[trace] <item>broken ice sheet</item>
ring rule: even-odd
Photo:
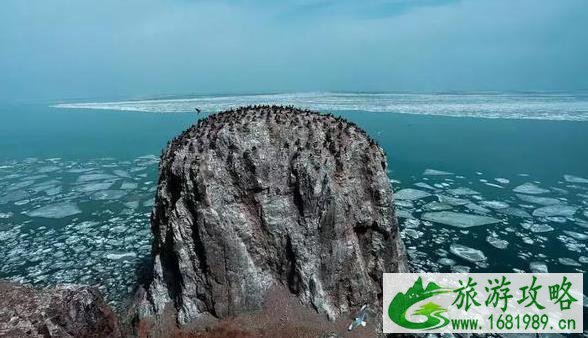
[[[431,169],[426,169],[423,173],[422,175],[433,176],[449,175],[453,175],[453,173],[448,172],[439,170]]]
[[[572,231],[564,230],[563,232],[569,236],[575,239],[580,240],[586,240],[588,239],[588,235],[585,234]]]
[[[576,176],[572,175],[564,175],[564,179],[568,182],[573,183],[588,183],[588,179],[586,178]]]
[[[438,212],[433,212],[425,213],[421,215],[421,219],[452,226],[460,228],[466,228],[479,226],[492,224],[501,222],[500,220],[492,217],[477,215],[460,213],[448,211],[442,211]]]
[[[401,200],[414,200],[423,198],[431,196],[431,194],[425,191],[415,189],[407,188],[396,192],[394,195],[395,198]]]
[[[432,186],[426,183],[422,182],[418,182],[418,183],[413,184],[418,187],[426,189],[435,190],[435,187]]]
[[[97,200],[113,200],[118,199],[126,195],[128,191],[120,190],[101,190],[103,191],[98,191],[93,194],[92,195],[92,199]]]
[[[501,201],[483,201],[480,203],[487,207],[489,207],[493,209],[502,209],[510,207],[508,206],[510,205],[506,203]]]
[[[449,210],[453,208],[451,205],[443,203],[437,201],[433,201],[423,206],[423,209],[431,211],[436,211]]]
[[[499,249],[506,249],[509,243],[505,240],[503,240],[493,236],[488,236],[486,239],[487,242],[493,246]]]
[[[529,213],[522,209],[509,207],[507,208],[497,209],[497,212],[507,215],[512,216],[523,218],[530,218],[532,217]]]
[[[465,205],[469,203],[470,203],[470,201],[466,199],[457,198],[444,195],[437,195],[439,202],[455,206]]]
[[[117,177],[116,176],[108,174],[102,174],[99,173],[95,174],[86,174],[79,176],[78,180],[77,181],[78,183],[82,183],[99,180],[107,180],[114,179]]]
[[[517,197],[523,201],[529,203],[530,203],[548,206],[547,205],[561,204],[563,202],[555,198],[547,197],[536,196],[520,194],[516,194]]]
[[[58,219],[82,213],[81,211],[75,203],[63,202],[65,203],[58,203],[42,207],[26,212],[27,215],[31,217],[53,218]]]
[[[556,205],[552,205],[539,208],[534,210],[533,216],[538,217],[563,216],[564,217],[573,217],[576,212],[579,208],[578,207],[561,204]]]
[[[554,228],[546,224],[534,224],[529,227],[530,231],[537,233],[549,232],[554,230]]]
[[[559,262],[563,265],[569,266],[573,266],[577,267],[581,266],[581,264],[574,260],[570,258],[558,258]]]
[[[530,268],[531,272],[536,273],[548,273],[548,269],[547,265],[543,262],[539,262],[535,261],[530,263]]]
[[[73,189],[74,191],[83,192],[93,192],[101,190],[106,190],[110,188],[114,183],[114,181],[108,181],[106,182],[100,182],[88,183],[77,186]]]
[[[463,245],[457,244],[452,244],[450,247],[450,252],[459,257],[468,261],[476,263],[477,262],[482,262],[487,259],[483,252],[477,249],[471,248]]]
[[[447,191],[453,195],[459,196],[464,195],[479,195],[480,193],[476,191],[466,187],[458,187],[460,188],[450,189]]]
[[[533,183],[528,182],[518,186],[513,189],[514,192],[526,194],[530,194],[534,195],[537,194],[541,194],[549,192],[549,190],[542,188]]]

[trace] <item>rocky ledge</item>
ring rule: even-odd
[[[159,182],[151,222],[154,237],[152,277],[138,295],[138,319],[157,323],[170,312],[179,325],[225,318],[260,309],[269,290],[276,285],[284,287],[304,305],[334,320],[367,304],[381,316],[382,273],[406,271],[406,259],[394,215],[392,189],[386,174],[387,161],[383,150],[360,128],[340,118],[300,109],[271,106],[254,106],[218,113],[200,121],[169,143],[161,157]],[[382,325],[376,318],[373,325]]]
[[[0,281],[0,336],[5,337],[111,337],[121,337],[121,332],[116,316],[104,302],[97,289],[72,285],[64,285],[51,288],[37,289],[19,284]]]

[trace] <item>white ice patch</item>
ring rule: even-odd
[[[115,182],[98,182],[94,183],[88,183],[77,186],[74,189],[74,191],[83,192],[93,192],[101,190],[106,190],[110,188],[114,183]]]
[[[453,175],[453,173],[439,170],[431,169],[426,169],[423,173],[422,175],[433,176],[452,175]]]
[[[458,187],[460,188],[451,189],[447,191],[453,195],[459,196],[464,195],[479,195],[480,193],[476,191],[466,187]]]
[[[529,195],[520,194],[516,194],[517,197],[523,201],[529,203],[537,204],[542,205],[549,205],[559,204],[563,203],[559,200],[555,198]]]
[[[439,202],[455,206],[465,205],[469,203],[470,203],[470,201],[465,199],[462,199],[444,195],[437,195]]]
[[[543,262],[539,262],[535,261],[530,263],[530,268],[531,272],[536,273],[548,273],[548,269],[547,265]]]
[[[569,236],[575,239],[580,240],[586,240],[588,239],[588,235],[582,233],[578,233],[578,232],[564,230],[563,232]]]
[[[502,209],[510,207],[508,206],[510,205],[506,203],[501,201],[482,201],[481,204],[487,207],[494,209]]]
[[[417,182],[419,183],[415,183],[415,186],[426,189],[435,190],[435,187],[432,186],[426,183],[422,182]]]
[[[523,218],[530,218],[532,217],[529,213],[522,209],[509,207],[507,208],[502,208],[497,210],[499,213],[512,216]]]
[[[537,209],[533,212],[533,216],[538,217],[549,217],[554,216],[573,217],[576,212],[579,208],[578,207],[560,204],[556,205],[552,205],[543,207]]]
[[[586,178],[576,176],[572,175],[564,175],[564,179],[568,182],[573,183],[588,183],[588,179]]]
[[[133,182],[123,182],[121,186],[121,189],[124,190],[133,190],[137,188],[138,186],[138,184]]]
[[[62,218],[82,213],[81,211],[75,203],[66,203],[58,203],[42,207],[26,212],[28,216],[32,217],[55,218],[55,219]]]
[[[436,211],[449,210],[453,208],[451,205],[443,203],[437,201],[433,201],[423,206],[423,209],[431,211]]]
[[[529,227],[530,231],[537,233],[549,232],[554,230],[554,228],[546,224],[534,224]]]
[[[498,219],[486,216],[468,214],[452,212],[448,211],[442,211],[440,212],[436,212],[424,213],[421,217],[421,219],[452,226],[460,228],[467,228],[498,223],[501,221]]]
[[[128,252],[124,253],[110,253],[105,256],[107,259],[112,260],[122,260],[136,258],[137,256],[137,254],[133,252]]]
[[[450,252],[459,257],[468,261],[476,263],[485,261],[487,259],[483,252],[479,250],[462,245],[458,244],[452,244],[450,247]]]
[[[570,258],[559,258],[558,260],[562,265],[578,267],[582,265],[578,263],[578,262]]]
[[[510,183],[510,180],[505,178],[495,178],[495,182],[496,181],[501,184],[506,184]]]
[[[121,190],[104,190],[102,191],[98,191],[93,194],[92,195],[92,199],[97,200],[113,200],[121,198],[127,194],[127,191]]]
[[[514,192],[526,194],[530,194],[534,195],[537,194],[541,194],[549,192],[549,190],[540,187],[535,184],[529,182],[518,186],[513,189]]]
[[[108,174],[86,174],[79,176],[79,177],[77,181],[78,183],[82,183],[99,180],[105,180],[112,179],[116,178],[116,176]]]
[[[397,199],[402,200],[414,200],[423,198],[431,196],[431,194],[425,191],[415,189],[407,188],[394,193],[394,197]]]
[[[496,237],[492,236],[488,236],[486,239],[487,242],[493,246],[499,249],[506,249],[509,243],[508,241],[500,239]]]

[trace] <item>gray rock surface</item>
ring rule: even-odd
[[[115,315],[103,300],[97,289],[87,287],[71,285],[62,285],[51,288],[37,289],[16,283],[0,281],[0,337],[7,337],[122,337],[118,321]]]
[[[206,318],[224,318],[260,308],[267,290],[274,285],[284,285],[304,304],[334,319],[367,303],[381,310],[381,273],[406,271],[406,259],[394,215],[392,188],[386,174],[386,159],[383,150],[357,126],[342,119],[298,109],[271,106],[255,106],[219,113],[200,121],[171,142],[162,155],[157,193],[151,223],[154,236],[153,253],[153,277],[138,295],[138,319],[158,318],[171,306],[180,325]]]

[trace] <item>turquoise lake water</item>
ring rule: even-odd
[[[550,96],[522,94],[498,97],[494,94],[441,96],[405,95],[401,97],[357,96],[339,98],[346,104],[336,104],[338,96],[312,96],[201,98],[195,100],[135,101],[128,103],[98,103],[52,107],[48,104],[0,105],[0,241],[0,277],[41,285],[63,282],[97,284],[113,304],[122,304],[132,289],[150,250],[149,217],[156,185],[158,156],[167,141],[207,114],[195,115],[185,107],[198,106],[213,111],[240,103],[276,101],[322,109],[354,121],[376,139],[388,155],[390,175],[396,195],[397,214],[414,271],[524,271],[585,272],[588,267],[588,102],[585,95]],[[434,114],[425,114],[429,105]]]

